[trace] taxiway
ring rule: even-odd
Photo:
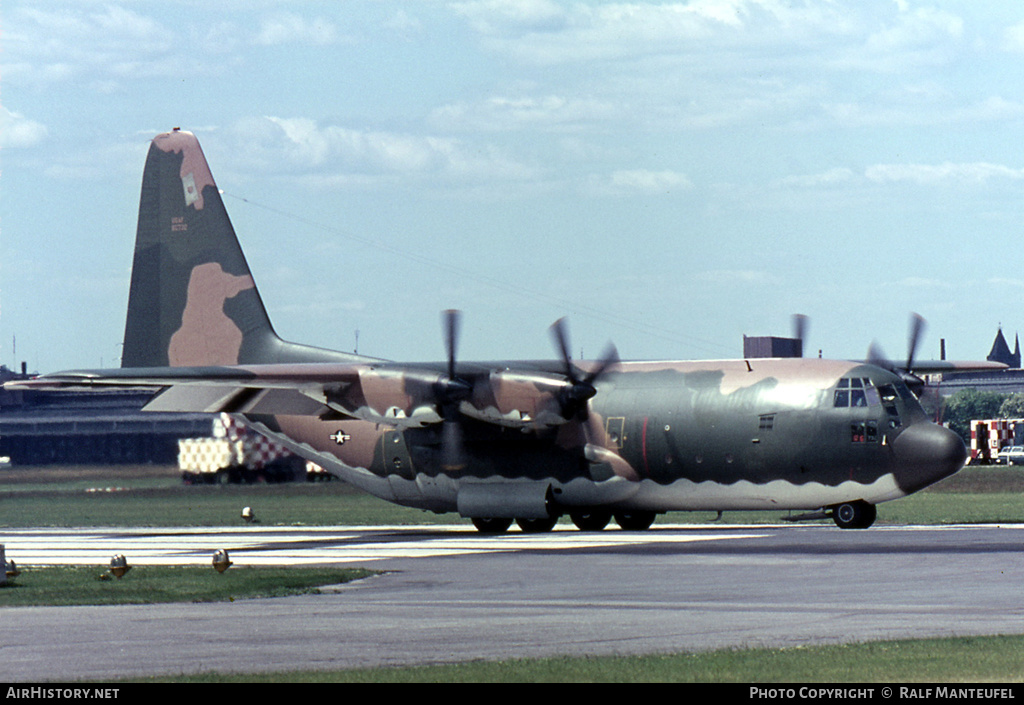
[[[783,646],[937,636],[1024,633],[1024,605],[1021,600],[1023,526],[876,527],[866,531],[841,531],[829,526],[658,526],[650,531],[584,533],[568,529],[542,535],[481,536],[467,526],[192,529],[13,529],[0,532],[7,554],[22,566],[68,563],[105,565],[115,552],[135,563],[210,564],[214,550],[227,549],[236,565],[312,563],[362,565],[385,573],[316,595],[223,603],[96,607],[4,608],[0,644],[0,681],[93,679],[206,671],[244,672],[361,667],[561,655],[657,653],[734,647]]]

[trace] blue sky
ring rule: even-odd
[[[198,134],[274,324],[284,338],[339,349],[359,352],[399,360],[442,359],[441,310],[463,309],[462,359],[553,358],[547,327],[567,315],[576,351],[592,358],[612,339],[625,359],[739,357],[743,335],[789,335],[794,312],[810,316],[808,348],[829,357],[862,358],[874,339],[894,358],[904,357],[910,311],[929,320],[920,356],[937,357],[941,337],[952,359],[984,359],[999,324],[1010,339],[1024,324],[1020,226],[1024,212],[1024,4],[975,2],[710,0],[686,2],[557,2],[550,0],[275,2],[4,1],[0,40],[0,362],[40,371],[118,365],[143,163],[151,136],[177,126]]]

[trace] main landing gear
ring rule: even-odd
[[[643,511],[624,513],[615,513],[600,511],[589,511],[587,512],[571,513],[570,517],[577,528],[582,531],[602,531],[613,518],[621,529],[629,531],[642,531],[647,529],[653,524],[657,513]],[[493,534],[505,533],[511,526],[513,518],[491,518],[475,517],[471,520],[480,533]],[[551,531],[557,522],[558,517],[552,518],[530,519],[521,518],[514,520],[523,533],[545,533]]]
[[[831,510],[831,515],[834,522],[840,529],[866,529],[874,523],[877,515],[876,506],[862,500],[858,500],[833,506]]]

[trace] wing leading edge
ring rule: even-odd
[[[403,364],[312,363],[198,367],[126,368],[111,370],[75,370],[7,384],[10,389],[77,390],[111,387],[141,387],[159,390],[143,411],[293,415],[305,415],[359,419],[399,429],[419,427],[442,422],[442,409],[450,379],[443,369]],[[563,410],[574,384],[562,375],[541,370],[514,370],[483,367],[458,374],[469,390],[458,406],[460,413],[480,421],[513,428],[537,428],[564,424],[570,415]]]

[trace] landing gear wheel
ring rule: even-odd
[[[612,516],[610,512],[594,511],[588,512],[572,513],[570,517],[574,525],[581,531],[600,531],[604,529],[611,520]]]
[[[654,512],[638,511],[639,512],[622,513],[616,513],[614,516],[616,522],[621,529],[631,531],[640,531],[647,530],[654,522],[656,515]]]
[[[516,523],[524,533],[545,533],[551,531],[557,522],[557,517],[549,518],[532,519],[520,518],[516,519]]]
[[[511,525],[513,519],[507,518],[487,518],[475,517],[471,519],[473,524],[481,533],[490,534],[497,534],[504,533]]]
[[[840,529],[866,529],[874,523],[877,515],[876,506],[860,500],[844,503],[833,507],[832,516],[834,522]]]

